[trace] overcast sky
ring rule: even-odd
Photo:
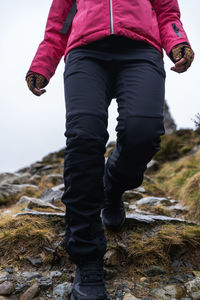
[[[47,93],[41,97],[37,97],[31,94],[27,88],[24,78],[38,46],[43,38],[44,30],[48,12],[51,4],[51,0],[9,0],[11,1],[0,1],[0,63],[1,69],[0,76],[1,90],[0,113],[0,172],[13,172],[34,162],[40,159],[47,154],[60,149],[65,146],[64,128],[65,124],[65,113],[63,79],[64,61],[62,59],[53,78],[47,88]],[[200,110],[200,82],[199,78],[200,40],[200,20],[199,16],[200,6],[200,0],[179,0],[179,3],[182,15],[181,19],[192,46],[196,54],[193,66],[184,74],[177,74],[169,70],[173,63],[165,56],[165,67],[167,75],[166,84],[166,98],[170,107],[171,112],[179,128],[194,128],[194,124],[193,120],[195,116]],[[108,129],[110,137],[110,141],[116,138],[115,130],[117,114],[117,108],[115,99],[114,98],[109,109],[109,124]]]

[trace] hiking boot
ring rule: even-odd
[[[105,198],[104,207],[102,210],[102,221],[104,225],[108,230],[115,231],[120,231],[125,221],[126,216],[122,196],[121,194],[120,198],[118,194],[118,196],[114,196],[110,194],[107,192],[105,192]]]
[[[105,300],[106,298],[106,290],[104,282],[104,281],[103,259],[101,260],[93,261],[85,263],[81,265],[77,265],[76,270],[75,276],[73,284],[73,288],[71,298],[71,300]]]

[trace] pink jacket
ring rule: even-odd
[[[48,81],[54,74],[58,64],[63,56],[66,57],[67,53],[73,48],[83,45],[113,34],[118,35],[122,35],[135,40],[144,41],[152,45],[162,53],[162,48],[164,48],[168,56],[172,48],[177,44],[185,42],[189,43],[187,36],[180,20],[180,12],[177,0],[84,0],[77,0],[77,11],[71,24],[66,34],[62,34],[61,30],[74,1],[72,0],[53,0],[48,17],[45,32],[44,39],[40,44],[29,70],[44,75]]]

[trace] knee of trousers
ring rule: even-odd
[[[105,152],[105,146],[109,136],[107,130],[107,120],[106,116],[102,117],[102,116],[93,115],[89,114],[76,114],[74,115],[70,115],[70,117],[66,118],[66,126],[65,137],[67,138],[66,143],[67,149],[68,147],[68,152],[79,153],[83,155],[89,155],[103,153]]]
[[[161,141],[160,137],[165,133],[163,121],[163,117],[140,117],[130,116],[125,120],[125,124],[123,130],[119,133],[118,138],[118,142],[121,147],[123,153],[130,157],[134,158],[134,154],[138,162],[141,160],[143,161],[151,159],[154,154],[160,149],[160,141]]]

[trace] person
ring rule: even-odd
[[[124,191],[141,185],[146,165],[160,148],[160,137],[164,134],[163,113],[165,82],[166,75],[163,60],[163,48],[174,64],[171,70],[181,74],[190,67],[194,57],[194,53],[180,20],[180,11],[177,0],[121,0],[117,1],[109,0],[94,1],[90,0],[80,0],[76,3],[72,0],[53,0],[48,17],[44,38],[40,44],[26,76],[28,87],[37,97],[46,92],[45,88],[54,74],[57,66],[63,55],[65,60],[64,81],[66,113],[66,143],[64,159],[64,177],[65,189],[62,200],[66,207],[66,224],[65,245],[70,258],[76,265],[76,271],[73,286],[72,299],[102,300],[106,298],[106,289],[104,281],[103,259],[106,249],[106,241],[103,225],[113,231],[121,230],[125,220],[125,213],[122,195]],[[117,137],[116,146],[110,154],[106,163],[104,156],[109,135],[107,131],[108,109],[112,98],[116,98],[118,109]]]

